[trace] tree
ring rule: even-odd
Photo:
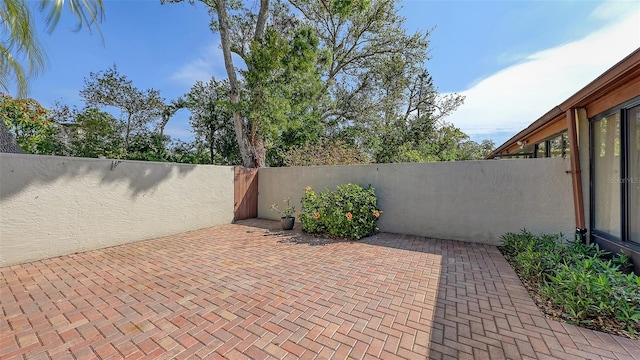
[[[286,151],[283,157],[284,166],[310,166],[333,165],[347,165],[369,163],[367,156],[353,144],[349,144],[343,140],[324,138],[314,143],[309,143],[303,146],[290,149]]]
[[[164,99],[156,89],[140,90],[132,85],[132,81],[127,79],[126,75],[121,75],[115,65],[106,70],[97,72],[91,72],[85,80],[84,88],[80,91],[80,95],[89,106],[98,107],[111,107],[120,110],[124,125],[123,130],[124,150],[128,152],[132,136],[140,135],[148,131],[150,127],[154,127],[154,122],[159,122],[167,108],[164,104]]]
[[[218,81],[213,77],[208,83],[197,82],[186,96],[187,107],[191,112],[190,121],[195,139],[194,152],[198,153],[200,148],[206,149],[208,153],[208,164],[235,165],[242,163],[238,146],[236,141],[232,119],[232,112],[229,105],[229,86],[228,81]]]
[[[276,2],[274,7],[270,7],[270,0],[260,0],[257,12],[236,1],[217,0],[213,1],[201,0],[208,7],[212,17],[212,30],[219,32],[225,65],[229,83],[229,102],[231,106],[235,134],[243,164],[247,167],[261,167],[266,165],[266,153],[281,132],[314,118],[308,106],[300,104],[316,97],[316,93],[310,96],[309,92],[318,92],[320,75],[317,66],[320,53],[317,48],[319,43],[311,29],[297,26],[295,19],[280,2]],[[246,70],[237,70],[232,57],[232,52],[236,54],[245,62]],[[272,24],[277,27],[277,31],[269,30],[269,13],[274,15]],[[165,0],[162,2],[179,2],[182,0]],[[299,130],[308,127],[298,126]]]
[[[440,125],[437,125],[419,141],[408,141],[400,145],[388,162],[422,162],[445,161],[480,160],[485,158],[492,151],[495,145],[491,140],[485,140],[480,143],[470,140],[469,136],[456,127],[452,124],[444,122]]]
[[[19,147],[28,153],[34,154],[59,155],[63,153],[63,145],[58,136],[59,132],[59,125],[48,118],[48,111],[41,106],[35,99],[15,99],[8,95],[0,93],[0,115],[1,123],[16,142]]]
[[[307,23],[313,27],[321,42],[321,46],[331,54],[330,64],[323,75],[325,91],[330,95],[331,102],[327,104],[319,103],[326,123],[349,121],[355,118],[365,118],[382,94],[376,94],[379,75],[376,71],[381,62],[386,62],[393,56],[408,63],[421,65],[427,57],[428,37],[429,33],[416,33],[410,36],[404,29],[404,19],[397,14],[396,1],[388,0],[354,1],[344,0],[291,0],[290,2],[304,17]],[[402,77],[394,80],[402,82]],[[376,95],[373,99],[370,95]]]
[[[170,140],[168,137],[149,130],[144,130],[133,135],[132,135],[125,157],[126,159],[163,162],[169,161],[170,155],[166,145]]]
[[[228,5],[227,0],[212,0],[213,4],[209,5],[209,1],[203,0],[204,3],[211,6],[211,13],[217,17],[217,24],[220,34],[221,44],[225,66],[228,77],[230,90],[229,95],[230,102],[233,108],[233,120],[236,137],[243,162],[245,167],[263,167],[265,164],[265,150],[264,143],[259,133],[251,125],[246,123],[240,108],[240,86],[233,61],[232,56],[230,29],[230,17],[227,9]],[[252,32],[254,41],[260,40],[263,36],[266,28],[266,23],[268,16],[269,0],[260,0],[260,5],[258,14],[254,16],[247,9],[243,9],[244,12],[250,14],[252,18],[255,18],[255,25]],[[252,138],[248,134],[255,134]]]
[[[175,140],[168,146],[169,154],[169,161],[179,163],[202,164],[209,164],[211,163],[208,150],[194,141],[187,142],[180,140]]]
[[[469,140],[461,144],[460,143],[461,153],[456,160],[483,160],[487,158],[495,148],[495,143],[491,140],[486,139],[478,143],[474,141]]]
[[[308,27],[302,26],[293,30],[288,34],[280,34],[271,28],[267,29],[262,39],[251,43],[250,50],[245,59],[248,70],[241,72],[245,80],[244,84],[246,97],[248,122],[250,130],[249,140],[257,139],[264,142],[266,153],[264,162],[273,165],[281,165],[281,159],[277,156],[280,152],[315,141],[321,136],[323,129],[315,105],[322,88],[321,73],[326,64],[327,56],[318,49],[319,42],[313,31]]]
[[[32,24],[32,18],[29,8],[24,0],[0,0],[0,22],[6,28],[2,35],[7,37],[0,42],[0,88],[9,92],[10,84],[15,81],[18,88],[18,97],[24,97],[27,93],[28,78],[37,74],[44,69],[45,61],[45,55],[40,46]],[[69,0],[67,4],[70,11],[77,19],[77,31],[86,23],[89,32],[94,25],[100,33],[98,22],[102,21],[104,14],[102,0]],[[40,10],[48,12],[46,20],[49,32],[53,31],[61,15],[65,1],[61,0],[52,1],[40,0]],[[0,120],[0,152],[23,153],[6,127],[4,122]],[[26,71],[21,62],[21,58],[25,58],[28,65]]]
[[[78,112],[73,115],[72,131],[70,149],[71,156],[84,157],[91,157],[122,158],[124,154],[123,141],[121,136],[122,130],[122,124],[110,114],[99,110],[95,108],[88,107]]]
[[[212,1],[200,0],[208,6],[212,17],[212,30],[219,32],[230,85],[230,101],[237,140],[245,166],[282,165],[286,163],[284,155],[315,143],[324,138],[343,140],[358,147],[377,162],[389,162],[407,158],[403,153],[412,154],[411,159],[442,159],[440,146],[429,145],[426,140],[437,138],[435,131],[447,130],[443,119],[461,105],[465,98],[456,94],[441,96],[425,67],[428,60],[429,32],[408,33],[404,27],[405,19],[398,14],[396,0],[318,0],[260,1],[258,11],[243,6],[242,2]],[[236,70],[231,53],[243,59],[246,70]]]

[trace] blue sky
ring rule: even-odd
[[[400,12],[407,19],[406,28],[410,31],[434,29],[431,35],[431,58],[426,66],[442,93],[456,92],[466,96],[465,104],[448,119],[476,140],[491,139],[498,145],[577,91],[640,46],[640,2],[619,0],[609,1],[471,1],[404,0]],[[185,3],[161,5],[159,0],[104,0],[106,18],[101,27],[104,37],[104,45],[96,32],[73,32],[74,19],[65,13],[53,34],[46,33],[42,16],[34,11],[41,42],[48,55],[48,66],[44,73],[32,81],[29,95],[48,107],[57,100],[65,104],[81,106],[79,91],[83,86],[83,79],[92,71],[101,71],[114,64],[140,89],[156,88],[168,101],[187,92],[195,81],[226,77],[220,51],[218,36],[209,30],[209,16],[203,5],[192,6]],[[188,110],[181,110],[168,125],[165,132],[173,137],[189,139]],[[40,1],[28,0],[35,10]]]

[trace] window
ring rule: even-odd
[[[535,157],[537,158],[541,158],[548,157],[547,154],[546,149],[547,149],[546,145],[546,141],[543,141],[543,142],[536,144],[535,151]]]
[[[593,235],[605,239],[640,244],[640,179],[640,98],[636,98],[630,102],[602,115],[595,117],[591,122],[591,225]]]
[[[568,136],[566,131],[555,135],[540,142],[535,144],[534,153],[536,158],[561,158],[565,157],[569,155],[569,141]]]
[[[621,234],[620,221],[621,198],[620,193],[620,152],[620,114],[616,113],[593,122],[593,156],[592,161],[594,172],[593,184],[594,208],[593,212],[594,218],[594,229],[620,239]]]
[[[549,153],[550,157],[555,158],[560,158],[564,157],[564,143],[562,134],[557,136],[549,140],[548,145],[549,143]]]

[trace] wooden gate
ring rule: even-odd
[[[234,167],[234,220],[241,220],[253,218],[256,218],[258,214],[258,169],[239,167]]]

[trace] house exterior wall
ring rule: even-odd
[[[17,154],[0,154],[0,266],[4,266],[127,243],[231,222],[233,218],[234,175],[232,167],[124,161]]]
[[[630,205],[628,209],[607,209],[604,213],[615,219],[620,212],[621,227],[620,225],[621,241],[615,240],[616,236],[604,233],[598,234],[593,227],[591,214],[599,204],[592,203],[591,197],[595,180],[591,178],[592,160],[590,151],[594,144],[590,143],[591,139],[589,119],[593,119],[602,113],[622,107],[627,103],[634,104],[635,99],[640,98],[640,48],[636,50],[567,99],[549,111],[496,149],[489,157],[508,157],[505,155],[521,152],[518,143],[532,144],[543,134],[549,134],[561,127],[567,128],[565,115],[567,111],[576,111],[577,117],[578,154],[569,153],[569,156],[578,156],[581,170],[582,192],[582,197],[584,208],[585,227],[590,231],[589,238],[595,241],[603,248],[614,253],[621,250],[634,260],[636,274],[640,274],[640,248],[637,243],[637,239],[630,239],[631,234],[624,234],[627,230],[631,233],[631,226],[637,216],[631,211],[636,209]],[[620,202],[629,201],[628,195],[623,192],[620,196]],[[620,159],[622,168],[630,167],[630,164],[622,164],[625,154]],[[621,143],[630,140],[621,137]],[[629,130],[621,129],[622,135]],[[579,212],[579,203],[575,205]],[[607,195],[601,195],[606,199]],[[621,128],[625,127],[623,122]]]
[[[301,209],[300,202],[305,187],[310,186],[319,191],[347,183],[356,183],[366,187],[369,183],[375,187],[380,208],[384,211],[378,223],[382,231],[439,238],[494,244],[500,244],[500,236],[508,232],[519,232],[523,227],[535,233],[562,233],[573,237],[575,219],[572,197],[571,176],[565,172],[571,168],[568,159],[513,159],[497,161],[481,161],[343,166],[335,166],[259,169],[259,182],[258,217],[276,219],[280,216],[269,209],[271,204],[280,203],[282,199],[290,197],[297,210]]]

